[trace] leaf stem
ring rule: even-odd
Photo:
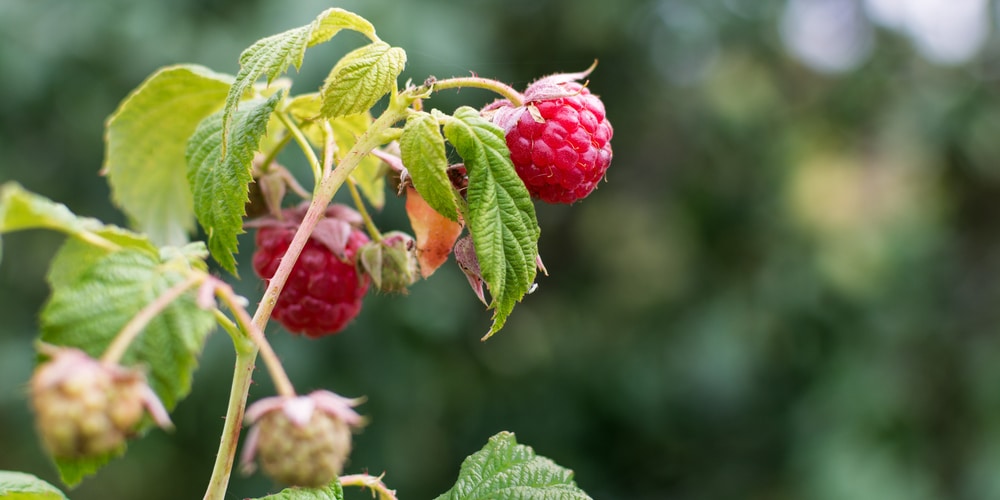
[[[261,328],[257,326],[244,308],[240,304],[230,285],[220,282],[216,287],[216,294],[227,306],[233,313],[239,326],[255,343],[275,385],[276,392],[281,396],[294,397],[296,393],[294,387],[272,347],[267,340]]]
[[[383,474],[379,476],[372,476],[368,474],[356,474],[338,477],[342,486],[358,486],[364,488],[369,488],[378,493],[380,500],[397,500],[396,494],[395,490],[389,489],[382,481]]]
[[[364,222],[366,229],[373,241],[377,242],[381,242],[382,236],[380,232],[374,223],[359,193],[354,181],[351,179],[347,179],[347,185],[354,203]]]
[[[266,156],[261,164],[261,173],[266,173],[270,170],[270,165],[274,162],[277,156],[294,136],[290,134],[285,134]]]
[[[309,163],[314,175],[314,180],[318,183],[322,176],[322,167],[318,158],[315,152],[304,135],[302,131],[286,113],[281,112],[277,112],[276,115],[282,123],[292,135],[298,145],[305,155]]]
[[[490,90],[500,95],[509,101],[513,107],[519,107],[523,105],[523,96],[513,88],[499,81],[480,77],[455,77],[449,79],[434,81],[432,84],[432,91],[468,87]]]
[[[358,139],[353,147],[346,154],[337,168],[329,168],[318,184],[307,212],[275,273],[270,280],[251,322],[254,328],[262,331],[270,317],[279,295],[285,284],[298,257],[334,195],[353,170],[370,151],[380,145],[382,132],[406,116],[406,109],[416,97],[408,92],[394,98],[387,109]],[[257,351],[255,349],[247,353],[238,352],[234,378],[227,410],[226,421],[211,479],[204,500],[224,500],[234,461],[236,446],[240,431]],[[326,160],[332,163],[332,155],[327,155]]]
[[[187,279],[173,286],[160,295],[141,310],[122,328],[100,358],[101,362],[107,365],[113,365],[118,364],[130,345],[153,319],[173,302],[190,289],[196,286],[206,279],[207,275],[200,273],[192,273]]]

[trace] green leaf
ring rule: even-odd
[[[286,104],[285,111],[298,121],[301,129],[311,143],[318,148],[324,147],[325,139],[321,124],[323,119],[321,115],[322,102],[318,93],[295,96]],[[357,184],[365,198],[377,209],[381,210],[385,203],[385,178],[381,160],[371,155],[366,155],[352,172],[351,177]],[[334,134],[337,150],[335,157],[336,162],[342,161],[347,152],[354,146],[357,137],[363,134],[369,127],[373,121],[370,113],[364,112],[335,118],[329,121]]]
[[[234,256],[238,249],[237,235],[243,232],[242,219],[245,214],[245,205],[250,196],[248,186],[252,179],[252,159],[267,128],[269,118],[283,96],[283,92],[278,92],[265,101],[258,100],[236,113],[231,128],[231,153],[223,157],[222,150],[223,136],[222,132],[223,120],[221,113],[213,114],[201,122],[191,137],[187,147],[188,178],[192,188],[195,212],[200,223],[208,235],[208,247],[213,257],[225,269],[236,276],[236,262]]]
[[[494,309],[493,324],[486,338],[500,330],[514,306],[526,294],[534,280],[536,272],[537,244],[540,233],[531,199],[523,183],[516,174],[505,141],[502,129],[481,118],[476,110],[470,107],[461,107],[454,113],[454,118],[446,119],[444,133],[464,161],[469,175],[469,186],[467,191],[468,211],[466,222],[473,240],[482,276],[492,294],[490,307]]]
[[[501,432],[491,438],[483,449],[470,456],[463,462],[456,484],[447,492],[439,496],[437,500],[590,500],[590,496],[577,487],[573,480],[573,472],[556,464],[547,458],[537,456],[530,447],[517,444],[513,433]]]
[[[50,287],[54,289],[70,284],[98,260],[114,251],[102,246],[97,246],[78,238],[69,238],[62,245],[51,262],[47,276]],[[122,248],[128,248],[145,253],[154,258],[159,255],[159,250],[142,236],[113,226],[107,226],[96,231],[96,234]]]
[[[349,29],[360,32],[373,41],[378,41],[373,25],[361,16],[339,8],[332,8],[323,12],[309,24],[261,39],[242,52],[239,58],[241,67],[226,98],[222,119],[224,126],[224,143],[221,156],[226,156],[228,149],[228,126],[239,104],[240,99],[261,76],[266,76],[267,84],[271,83],[291,66],[300,69],[307,48],[327,41],[343,29]]]
[[[39,228],[56,230],[66,233],[72,237],[68,242],[99,255],[123,248],[130,248],[144,251],[156,256],[157,250],[146,237],[114,226],[107,226],[94,219],[76,216],[64,205],[56,203],[44,197],[25,190],[13,181],[0,186],[0,233]],[[61,269],[60,275],[68,273],[69,269]],[[84,258],[82,249],[80,259]]]
[[[385,178],[381,160],[372,155],[366,155],[352,172],[351,177],[355,182],[363,195],[376,209],[381,210],[385,204]],[[364,112],[335,118],[330,121],[338,148],[335,158],[338,163],[344,160],[347,153],[356,143],[356,139],[366,131],[373,121],[372,117],[368,112]]]
[[[57,284],[41,313],[42,340],[52,344],[79,348],[96,357],[100,356],[121,329],[141,310],[171,287],[185,280],[192,266],[188,257],[181,254],[167,261],[141,250],[124,249],[96,258],[88,256],[92,263],[74,271],[70,279],[49,275],[49,282]],[[181,296],[150,322],[123,357],[122,365],[140,365],[147,367],[151,386],[169,411],[190,391],[191,378],[206,337],[214,325],[214,316],[197,305],[195,290]],[[53,271],[67,268],[65,262],[78,257],[79,246],[68,244],[59,251]]]
[[[30,474],[10,471],[0,471],[0,499],[7,500],[67,500],[66,496],[56,487]]]
[[[456,193],[448,176],[447,170],[448,164],[444,140],[437,121],[430,113],[412,113],[408,118],[399,141],[402,160],[412,180],[414,187],[421,196],[434,210],[453,221],[458,221],[458,209]]]
[[[381,41],[377,41],[352,51],[344,56],[335,66],[328,76],[321,90],[323,105],[322,112],[325,117],[334,117],[366,112],[383,96],[395,89],[397,78],[404,68],[407,58],[404,49],[391,46]]]
[[[133,226],[148,234],[151,240],[160,245],[181,245],[188,241],[188,236],[194,229],[193,203],[186,175],[185,148],[188,139],[200,121],[221,107],[232,82],[232,76],[218,74],[196,64],[162,68],[153,74],[121,102],[117,110],[109,118],[106,127],[106,152],[103,169],[108,178],[114,200],[129,217]]]
[[[0,186],[0,233],[29,229],[41,228],[57,230],[70,234],[82,234],[88,232],[83,218],[79,218],[68,209],[65,205],[54,202],[42,196],[25,190],[18,184],[14,182],[8,182]]]
[[[335,479],[331,484],[320,488],[301,488],[297,487],[287,488],[278,493],[262,497],[255,500],[344,500],[344,494],[339,479]]]
[[[72,488],[79,484],[85,478],[96,473],[105,465],[113,459],[124,454],[125,450],[125,445],[119,450],[96,457],[82,458],[75,459],[55,458],[54,462],[59,473],[61,481],[68,486]]]

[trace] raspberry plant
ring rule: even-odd
[[[590,72],[543,77],[523,94],[498,81],[472,76],[397,86],[407,55],[381,39],[367,19],[336,7],[320,14],[312,23],[257,41],[239,56],[240,70],[234,77],[193,65],[168,66],[155,72],[125,99],[107,121],[104,169],[115,201],[128,216],[131,230],[73,214],[64,206],[9,183],[0,188],[0,234],[34,227],[61,231],[69,236],[54,258],[47,277],[52,292],[40,316],[39,364],[29,386],[40,439],[70,488],[126,451],[126,441],[157,426],[170,428],[169,412],[187,395],[206,336],[219,325],[230,336],[236,351],[233,385],[217,458],[205,499],[224,499],[244,422],[252,426],[242,446],[243,471],[261,470],[290,488],[266,498],[343,498],[343,486],[367,487],[384,499],[397,498],[378,476],[342,473],[351,448],[351,434],[363,426],[364,418],[354,409],[363,402],[322,390],[300,397],[262,332],[272,317],[291,331],[313,338],[342,331],[358,312],[368,287],[403,294],[415,280],[428,277],[453,254],[479,298],[493,311],[493,323],[483,340],[500,331],[516,303],[532,290],[541,262],[536,248],[540,233],[531,196],[550,202],[571,203],[591,193],[610,163],[612,130],[599,99],[580,83]],[[456,485],[438,498],[590,498],[572,481],[572,472],[536,455],[503,432],[463,463]],[[319,91],[292,96],[290,79],[278,78],[291,67],[300,68],[307,48],[328,41],[343,29],[360,32],[368,42],[340,58]],[[209,268],[210,258],[231,278],[237,278],[237,235],[249,229],[257,231],[252,267],[267,286],[255,309]],[[464,105],[450,113],[426,107],[437,91],[462,87],[490,89],[501,97],[480,111]],[[397,229],[383,234],[375,225],[366,207],[382,208],[389,183],[405,200],[413,236]],[[0,472],[0,493],[62,495],[57,489],[25,473]],[[301,150],[312,171],[312,189],[306,189],[274,159],[292,144]],[[246,407],[250,378],[259,355],[274,381],[277,394]],[[354,208],[330,202],[344,186],[350,192]],[[206,241],[189,241],[198,223]],[[375,117],[371,110],[382,101],[385,109]]]

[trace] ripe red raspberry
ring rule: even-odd
[[[343,247],[344,256],[338,256],[327,240],[318,234],[322,229],[318,227],[303,249],[283,289],[273,310],[272,317],[290,331],[315,338],[341,331],[361,311],[362,299],[368,290],[370,279],[367,275],[358,273],[355,264],[355,256],[359,248],[370,240],[361,231],[352,227]],[[269,280],[275,273],[296,232],[296,228],[283,225],[271,225],[259,228],[256,237],[257,247],[253,257],[253,268],[262,279]]]
[[[612,158],[611,139],[613,135],[613,128],[607,119],[602,100],[576,81],[587,73],[552,75],[541,79],[526,88],[524,106],[514,109],[506,100],[492,105],[484,111],[493,111],[493,121],[505,130],[507,143],[515,169],[532,196],[549,203],[572,203],[589,195],[604,176]]]

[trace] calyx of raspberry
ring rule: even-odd
[[[261,400],[248,407],[245,420],[253,426],[248,435],[241,456],[241,470],[249,475],[255,468],[254,462],[255,456],[267,475],[287,485],[315,488],[328,484],[341,472],[351,450],[351,432],[364,424],[364,419],[352,408],[361,403],[362,399],[349,399],[328,391],[316,391],[306,396],[286,397],[277,396]]]
[[[78,349],[43,345],[41,351],[51,358],[39,366],[30,381],[32,404],[36,417],[36,424],[46,450],[55,458],[72,458],[95,457],[118,451],[125,445],[127,439],[135,434],[142,418],[147,412],[160,427],[172,428],[167,411],[148,385],[143,371],[116,365],[105,365]]]
[[[533,197],[551,203],[572,203],[589,195],[604,176],[613,156],[610,141],[613,135],[613,128],[607,119],[604,106],[599,97],[590,93],[589,89],[579,82],[592,71],[593,66],[584,72],[557,74],[542,78],[531,84],[524,92],[524,106],[515,106],[508,100],[496,101],[482,110],[482,115],[504,130],[507,145],[516,171]]]
[[[398,231],[393,231],[385,234],[380,241],[367,243],[359,251],[359,262],[379,290],[390,293],[405,293],[408,287],[417,281],[420,277],[416,250],[416,243],[413,237]]]

